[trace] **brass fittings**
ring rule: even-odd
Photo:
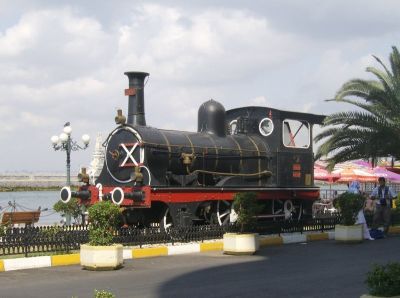
[[[78,175],[78,180],[81,182],[85,183],[89,183],[89,176],[86,171],[86,168],[81,168],[81,172]]]
[[[187,153],[182,153],[181,155],[182,163],[186,166],[190,166],[192,163],[195,157],[194,153],[189,154]]]
[[[135,166],[134,171],[132,178],[132,180],[138,183],[142,183],[143,181],[143,173],[142,175],[141,170],[139,166]]]
[[[122,110],[120,109],[118,109],[117,112],[117,117],[116,115],[115,120],[116,124],[122,125],[126,123],[126,117],[122,114]]]

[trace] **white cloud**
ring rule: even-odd
[[[131,24],[127,24],[120,29],[119,48],[118,59],[125,65],[131,65],[141,69],[147,69],[170,81],[177,81],[195,84],[205,84],[229,82],[245,78],[262,69],[283,63],[297,56],[301,48],[301,42],[296,37],[284,32],[278,32],[269,25],[266,19],[245,11],[223,9],[194,13],[190,13],[176,9],[166,9],[158,5],[145,5],[137,11]]]
[[[252,104],[259,106],[265,106],[269,105],[267,103],[267,98],[266,100],[265,96],[258,96],[254,98],[249,101]]]
[[[354,77],[365,77],[364,67],[371,64],[370,52],[387,53],[390,49],[385,46],[400,37],[393,33],[384,35],[373,33],[371,39],[367,29],[361,34],[361,27],[344,35],[343,26],[324,28],[333,20],[336,25],[342,22],[341,14],[331,15],[328,23],[324,17],[332,12],[332,4],[311,12],[312,19],[297,17],[312,7],[304,2],[295,6],[279,1],[272,4],[249,3],[245,4],[220,3],[196,4],[189,2],[171,7],[162,2],[138,4],[127,1],[117,5],[89,2],[73,4],[67,1],[50,5],[45,0],[34,5],[26,0],[24,8],[9,0],[6,14],[0,12],[0,102],[0,146],[11,155],[15,146],[21,147],[19,140],[41,141],[40,146],[31,146],[32,157],[25,156],[21,163],[32,168],[46,166],[59,168],[59,154],[49,155],[48,137],[61,130],[65,121],[72,121],[75,137],[87,132],[93,136],[99,131],[107,133],[113,128],[116,108],[121,107],[126,114],[127,98],[123,96],[123,89],[127,87],[127,79],[122,72],[134,70],[151,72],[145,92],[145,99],[147,123],[155,127],[195,131],[197,127],[197,110],[201,103],[212,98],[221,102],[226,109],[248,105],[259,105],[282,109],[326,113],[331,112],[322,101],[332,96],[345,80]],[[18,169],[19,165],[1,158],[0,163],[5,169]],[[75,156],[78,163],[84,164],[90,153]],[[369,16],[376,14],[370,9],[362,8]],[[398,18],[390,18],[390,24],[399,24]],[[388,26],[380,23],[379,32]],[[346,16],[346,24],[354,22]]]

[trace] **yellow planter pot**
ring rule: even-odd
[[[223,237],[223,250],[225,254],[240,255],[250,255],[255,253],[259,248],[259,235],[256,233],[241,234],[233,233],[226,233]]]
[[[80,250],[80,262],[82,266],[86,269],[91,270],[113,270],[122,267],[123,261],[123,246],[120,244],[116,244],[109,246],[93,246],[86,244],[82,244]]]

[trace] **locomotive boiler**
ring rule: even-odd
[[[105,161],[101,172],[94,184],[90,184],[86,174],[81,172],[80,177],[84,183],[77,192],[72,192],[68,186],[61,190],[61,200],[67,202],[72,197],[78,197],[81,204],[90,205],[102,200],[110,200],[123,208],[124,224],[139,226],[147,226],[155,223],[167,228],[172,225],[191,225],[199,223],[210,223],[225,224],[235,220],[235,215],[231,205],[234,193],[253,191],[265,207],[259,219],[296,219],[311,215],[311,205],[319,196],[319,188],[314,186],[313,173],[312,125],[321,123],[324,116],[305,113],[283,111],[266,107],[243,107],[226,111],[222,104],[214,100],[209,100],[201,105],[198,112],[198,127],[197,132],[157,129],[146,124],[144,108],[144,82],[149,74],[144,72],[125,72],[129,80],[129,88],[125,89],[125,93],[128,97],[127,119],[119,109],[115,119],[117,126],[111,131],[103,145],[105,150]]]

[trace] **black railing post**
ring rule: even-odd
[[[28,257],[28,248],[29,244],[28,237],[27,228],[25,227],[23,235],[23,245],[24,249],[25,257]]]

